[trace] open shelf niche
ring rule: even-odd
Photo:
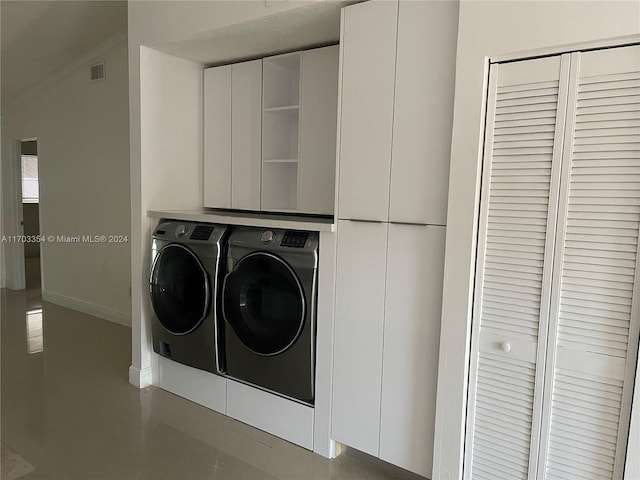
[[[296,211],[298,207],[298,175],[300,86],[301,54],[297,52],[263,59],[263,109],[262,162],[262,210]]]

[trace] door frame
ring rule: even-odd
[[[22,142],[31,141],[38,141],[37,137],[29,137],[10,141],[10,154],[8,187],[10,194],[9,201],[5,208],[5,215],[7,215],[9,230],[5,235],[10,236],[20,236],[24,234],[23,217],[22,189],[21,146]],[[24,247],[23,242],[10,242],[5,244],[5,252],[6,257],[5,270],[6,287],[13,290],[25,290],[26,286]],[[42,267],[42,250],[40,260]],[[39,217],[40,228],[41,222]]]

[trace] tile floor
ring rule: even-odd
[[[139,480],[362,479],[420,478],[350,449],[332,461],[157,388],[136,389],[127,382],[130,360],[130,329],[43,301],[37,288],[21,292],[1,290],[1,454],[3,480]]]

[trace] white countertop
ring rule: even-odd
[[[299,230],[320,231],[331,232],[335,231],[335,224],[333,219],[328,219],[315,217],[284,215],[280,215],[273,213],[261,213],[239,212],[208,210],[202,209],[200,210],[172,211],[164,211],[148,210],[147,216],[155,218],[225,224],[230,225],[236,225]]]

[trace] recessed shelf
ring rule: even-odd
[[[299,52],[263,59],[263,124],[262,147],[262,197],[261,208],[265,210],[293,212],[298,208],[298,175],[300,100],[300,78],[301,56]]]
[[[299,128],[299,118],[298,109],[293,110],[279,110],[275,112],[265,113],[263,117],[263,160],[274,159],[289,159],[298,158]]]
[[[272,108],[278,108],[284,106],[290,106],[299,104],[300,62],[300,53],[296,53],[266,58],[263,61],[263,106],[265,110]]]
[[[289,211],[295,211],[298,207],[297,202],[298,167],[296,162],[285,162],[275,163],[263,162],[262,189],[262,208],[266,210]]]

